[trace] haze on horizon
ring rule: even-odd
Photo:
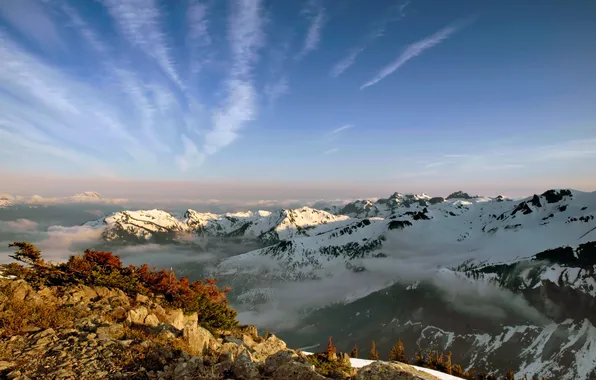
[[[156,0],[103,0],[90,3],[72,0],[10,0],[0,2],[0,193],[25,196],[60,197],[93,190],[107,197],[138,199],[214,199],[230,201],[344,199],[387,196],[395,191],[445,196],[456,189],[483,195],[527,196],[551,188],[596,189],[596,48],[594,44],[596,3],[583,1],[556,2],[477,1],[381,0],[376,2],[315,0],[292,2],[186,0],[179,2]]]

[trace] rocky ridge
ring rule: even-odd
[[[211,332],[198,325],[196,313],[184,314],[181,309],[162,308],[158,299],[139,294],[133,299],[118,289],[80,285],[67,287],[44,287],[36,290],[23,280],[0,279],[0,379],[93,379],[97,378],[120,379],[273,379],[321,380],[326,378],[377,379],[411,379],[432,380],[438,378],[403,363],[373,363],[358,370],[352,369],[347,373],[337,373],[330,377],[324,376],[317,371],[305,353],[287,348],[285,343],[274,335],[260,336],[254,326],[243,326],[234,331]],[[343,353],[336,360],[349,365],[349,357]]]

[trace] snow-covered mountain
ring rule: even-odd
[[[369,201],[358,201],[347,205],[339,210],[332,210],[339,214],[348,213],[352,217],[328,224],[327,231],[295,236],[291,239],[281,239],[278,243],[259,250],[230,258],[221,265],[227,269],[238,267],[246,268],[258,255],[274,257],[285,277],[292,272],[299,277],[318,275],[328,276],[327,268],[336,268],[338,263],[367,258],[385,259],[397,250],[408,250],[419,253],[441,250],[445,259],[440,264],[455,265],[467,259],[497,263],[530,256],[546,249],[569,245],[575,245],[596,239],[596,194],[565,190],[551,190],[516,202],[502,198],[469,197],[461,198],[453,196],[431,202],[432,197],[395,194],[386,200],[379,199],[371,209]]]
[[[348,220],[348,216],[334,215],[324,211],[304,207],[299,209],[289,210],[228,213],[222,215],[210,213],[202,213],[192,210],[188,210],[182,215],[175,215],[162,210],[126,211],[117,212],[103,219],[86,223],[94,227],[104,226],[104,238],[108,241],[136,241],[145,242],[164,238],[175,239],[176,237],[189,235],[223,237],[243,237],[272,243],[294,238],[300,236],[310,236],[329,231],[329,225]]]
[[[341,281],[361,281],[355,286],[340,286],[344,293],[329,306],[321,303],[297,325],[309,328],[280,332],[289,343],[298,346],[311,345],[323,335],[333,335],[339,345],[366,344],[373,336],[381,349],[389,349],[397,335],[411,348],[420,343],[452,351],[457,362],[481,368],[515,368],[520,376],[537,374],[562,379],[596,378],[596,357],[593,353],[596,346],[596,249],[596,194],[572,190],[550,190],[522,199],[473,196],[457,191],[446,198],[396,193],[387,198],[362,200],[323,210],[304,207],[298,209],[221,214],[203,213],[191,210],[179,215],[161,210],[121,211],[87,225],[103,229],[103,238],[111,243],[192,242],[190,235],[258,241],[264,247],[227,258],[218,263],[214,275],[234,285],[233,303],[251,310],[283,304],[290,292],[282,285],[307,279],[333,284],[330,279],[337,278]],[[310,297],[322,297],[326,292],[319,292]]]

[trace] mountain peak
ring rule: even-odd
[[[467,193],[460,190],[461,191],[458,191],[454,192],[447,196],[446,200],[453,199],[470,199],[477,198],[477,196],[471,196]]]
[[[76,194],[71,198],[74,200],[86,200],[84,201],[93,200],[101,200],[102,198],[100,194],[96,192],[90,191],[86,191],[88,192],[84,192]]]

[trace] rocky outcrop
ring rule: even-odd
[[[413,367],[406,364],[393,362],[389,363],[385,362],[375,362],[362,368],[355,377],[354,380],[375,380],[379,379],[388,380],[401,380],[405,379],[412,380],[433,380],[438,379],[437,377],[424,372],[420,371]]]
[[[156,300],[140,295],[130,298],[120,291],[106,288],[79,286],[67,288],[58,287],[34,289],[26,281],[0,279],[0,379],[26,379],[37,378],[60,379],[169,379],[308,380],[322,380],[330,377],[323,375],[306,354],[288,348],[285,342],[273,335],[261,337],[254,326],[242,326],[232,332],[211,332],[198,325],[197,313],[186,315],[179,309],[165,309]],[[377,379],[434,379],[407,365],[374,363],[350,374],[341,373],[330,378]],[[345,366],[349,361],[347,354],[337,354],[337,363]],[[52,312],[43,317],[44,307]],[[17,306],[21,313],[15,313]]]

